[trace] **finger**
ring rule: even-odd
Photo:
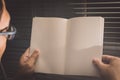
[[[36,59],[39,55],[40,52],[37,48],[33,53],[30,58]]]
[[[30,49],[28,47],[27,49],[22,55],[20,59],[20,64],[24,64],[25,60],[26,62],[29,56],[29,53]]]
[[[27,49],[22,56],[22,57],[29,56],[30,50],[30,48],[27,48]]]
[[[96,58],[94,58],[93,61],[93,63],[99,71],[105,70],[104,69],[108,66],[105,64],[100,60]]]
[[[31,56],[30,57],[28,61],[28,64],[32,66],[36,63],[38,57],[40,52],[39,50],[35,50]]]
[[[117,58],[117,57],[112,56],[108,55],[103,55],[102,58],[102,60],[109,64],[110,62]]]

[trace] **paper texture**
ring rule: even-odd
[[[73,18],[68,21],[69,31],[68,29],[67,42],[67,51],[66,56],[67,54],[66,59],[66,66],[65,70],[66,74],[75,75],[82,75],[97,76],[97,75],[96,71],[92,63],[92,61],[94,57],[101,58],[103,46],[103,36],[104,22],[103,18],[99,17],[81,17],[79,18]]]
[[[37,18],[37,17],[33,19],[32,35],[31,42],[31,49],[39,48],[41,53],[39,57],[38,61],[36,65],[35,71],[38,72],[53,73],[62,74],[64,73],[65,57],[65,56],[66,38],[67,21],[66,19],[58,18]]]
[[[31,40],[31,54],[35,48],[39,48],[41,53],[36,64],[35,72],[39,72],[55,74],[75,75],[97,76],[99,76],[98,75],[94,66],[92,63],[92,59],[95,57],[102,59],[101,58],[103,47],[103,42],[104,24],[104,19],[101,17],[78,17],[69,19],[50,17],[51,18],[36,17],[34,18],[33,19],[32,31]]]

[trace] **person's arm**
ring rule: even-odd
[[[120,58],[108,55],[103,55],[102,60],[103,58],[103,62],[100,60],[95,58],[93,61],[94,66],[95,65],[99,72],[101,76],[104,80],[120,80]]]
[[[20,68],[17,75],[14,77],[14,80],[33,80],[33,76],[35,64],[37,59],[39,55],[39,50],[35,50],[31,56],[29,56],[30,54],[29,53],[29,49],[27,49],[25,53],[21,56],[20,61]]]

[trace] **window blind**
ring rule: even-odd
[[[106,1],[102,2],[104,1],[92,1],[88,0],[90,1],[88,3],[87,0],[81,3],[77,2],[72,2],[68,4],[72,7],[73,13],[76,16],[100,16],[104,17],[105,21],[104,34],[104,54],[109,54],[117,56],[120,56],[120,52],[119,54],[120,50],[120,2],[118,1],[111,1],[113,0]]]

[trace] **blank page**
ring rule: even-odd
[[[66,35],[67,23],[67,19],[59,18],[48,18],[37,17],[33,18],[32,32],[31,43],[31,54],[35,48],[39,48],[40,50],[40,55],[36,64],[35,72],[51,73],[56,74],[63,74],[64,72],[65,53],[66,41]]]
[[[68,25],[69,29],[68,27],[67,43],[67,47],[66,62],[66,69],[65,67],[66,73],[64,74],[75,75],[82,75],[93,76],[97,76],[97,72],[96,72],[95,68],[92,63],[92,59],[95,57],[101,58],[103,46],[103,39],[104,23],[104,19],[100,17],[79,17],[75,18],[69,19]]]

